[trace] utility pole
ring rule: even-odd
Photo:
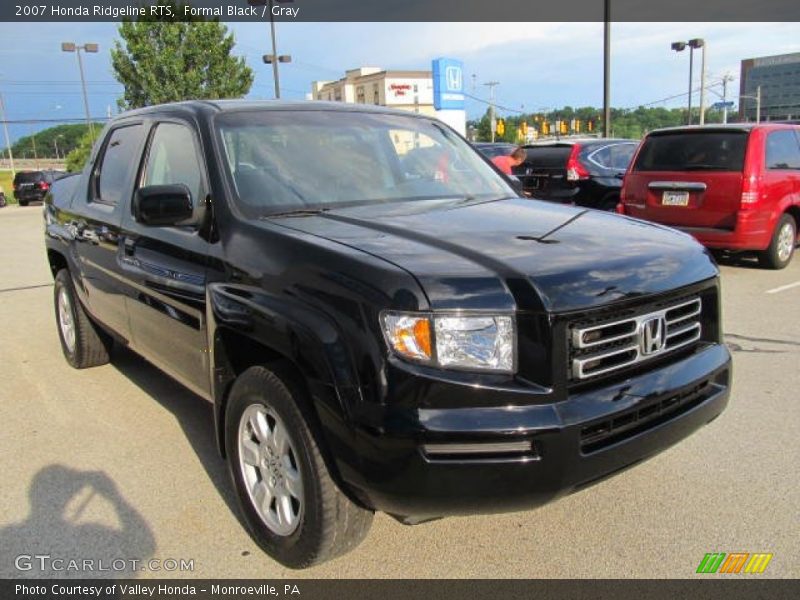
[[[706,62],[707,44],[703,42],[702,49],[701,72],[700,106],[700,111],[699,124],[704,126],[705,118],[705,112],[706,106],[705,102],[706,74]]]
[[[722,78],[723,92],[723,123],[727,124],[728,120],[727,93],[727,83],[733,81],[734,77],[727,72]]]
[[[496,121],[494,101],[495,100],[494,91],[495,86],[499,85],[499,82],[495,81],[491,81],[483,84],[483,85],[488,86],[490,90],[490,106],[489,104],[490,116],[491,142],[495,142],[495,137]]]
[[[12,172],[12,179],[16,174],[12,150],[8,130],[7,123],[4,100],[3,99],[2,93],[0,93],[0,116],[2,119],[6,145],[8,153],[11,172]]]
[[[604,84],[603,91],[604,113],[604,119],[603,136],[606,138],[610,137],[611,127],[610,87],[610,0],[605,0],[604,5]]]

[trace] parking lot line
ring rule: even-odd
[[[778,293],[800,286],[800,281],[789,284],[771,289],[765,292],[767,294],[774,294]]]

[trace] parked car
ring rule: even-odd
[[[33,201],[42,201],[52,185],[54,181],[64,175],[64,173],[52,170],[45,170],[43,171],[23,171],[17,172],[13,180],[14,194],[15,198],[21,206],[26,206]]]
[[[583,488],[662,451],[717,417],[727,405],[731,378],[730,354],[721,340],[718,269],[707,251],[685,234],[606,213],[525,200],[457,133],[433,118],[383,108],[327,103],[276,103],[209,101],[150,107],[115,117],[101,134],[83,174],[55,183],[45,208],[47,257],[55,280],[54,299],[58,333],[66,360],[77,369],[107,363],[112,342],[128,346],[213,405],[214,427],[246,523],[255,542],[281,563],[299,569],[349,551],[367,534],[375,510],[411,524],[449,515],[510,511],[536,506]]]
[[[781,269],[790,263],[797,241],[797,226],[800,221],[800,126],[785,123],[715,125],[672,128],[651,132],[643,141],[626,177],[619,212],[678,228],[692,235],[709,248],[719,250],[756,252],[760,262],[766,268]]]
[[[518,145],[502,142],[476,142],[472,145],[486,157],[490,159],[500,156],[510,155]]]
[[[513,171],[521,181],[526,193],[539,199],[610,211],[615,210],[618,203],[622,179],[637,145],[635,141],[620,139],[568,139],[525,146],[529,158]]]

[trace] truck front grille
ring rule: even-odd
[[[703,306],[700,296],[680,301],[661,309],[639,314],[627,314],[622,318],[610,318],[600,322],[578,323],[571,325],[569,334],[570,356],[570,377],[572,381],[580,381],[609,374],[667,354],[691,345],[701,339],[702,329],[701,319]]]

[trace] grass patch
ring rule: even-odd
[[[12,204],[16,204],[16,201],[13,197],[13,179],[12,174],[10,170],[0,170],[0,186],[3,190],[6,198],[7,203]]]

